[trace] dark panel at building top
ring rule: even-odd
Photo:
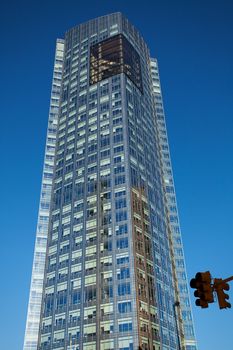
[[[90,83],[91,85],[113,76],[121,73],[125,73],[128,77],[136,86],[143,93],[142,85],[141,68],[139,55],[132,45],[129,42],[122,34],[119,34],[110,38],[109,38],[91,46],[90,51]]]

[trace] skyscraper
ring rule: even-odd
[[[131,350],[140,348],[147,350],[197,350],[193,327],[172,171],[162,99],[157,60],[150,57],[149,49],[138,31],[121,13],[113,13],[74,27],[65,34],[65,39],[57,41],[42,186],[25,338],[23,350],[63,350],[109,350],[114,349]]]

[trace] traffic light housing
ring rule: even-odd
[[[229,295],[224,292],[224,290],[228,291],[230,288],[229,284],[225,282],[221,279],[216,279],[218,278],[214,279],[214,288],[217,294],[217,295],[219,306],[220,309],[227,308],[231,308],[231,304],[227,301],[229,299]]]
[[[211,276],[209,271],[205,271],[207,272],[198,272],[195,277],[190,282],[190,284],[191,288],[195,288],[197,290],[194,292],[194,296],[198,298],[195,302],[197,306],[199,306],[203,308],[208,308],[208,304],[214,302],[213,291],[213,287],[211,284]]]

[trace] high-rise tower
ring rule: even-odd
[[[24,350],[110,350],[115,349],[132,350],[140,348],[146,350],[196,350],[183,253],[162,100],[157,61],[151,58],[148,48],[140,34],[120,12],[89,21],[66,32],[65,39],[57,41],[49,122],[32,277]]]

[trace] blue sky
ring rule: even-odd
[[[1,47],[1,85],[1,182],[1,264],[2,287],[0,293],[2,301],[0,327],[2,335],[0,348],[13,350],[22,349],[29,290],[45,141],[55,43],[56,37],[62,37],[67,29],[86,20],[115,11],[122,11],[140,31],[151,49],[151,55],[158,58],[174,172],[189,280],[199,271],[210,270],[214,277],[227,277],[233,274],[232,262],[233,226],[233,184],[232,138],[233,122],[233,2],[229,0],[151,1],[94,0],[84,1],[43,1],[13,0],[1,5],[0,11]],[[216,303],[205,311],[194,306],[193,310],[199,350],[232,349],[232,333],[233,310],[219,310]],[[233,283],[229,295],[233,303]],[[192,302],[194,298],[190,290]]]

